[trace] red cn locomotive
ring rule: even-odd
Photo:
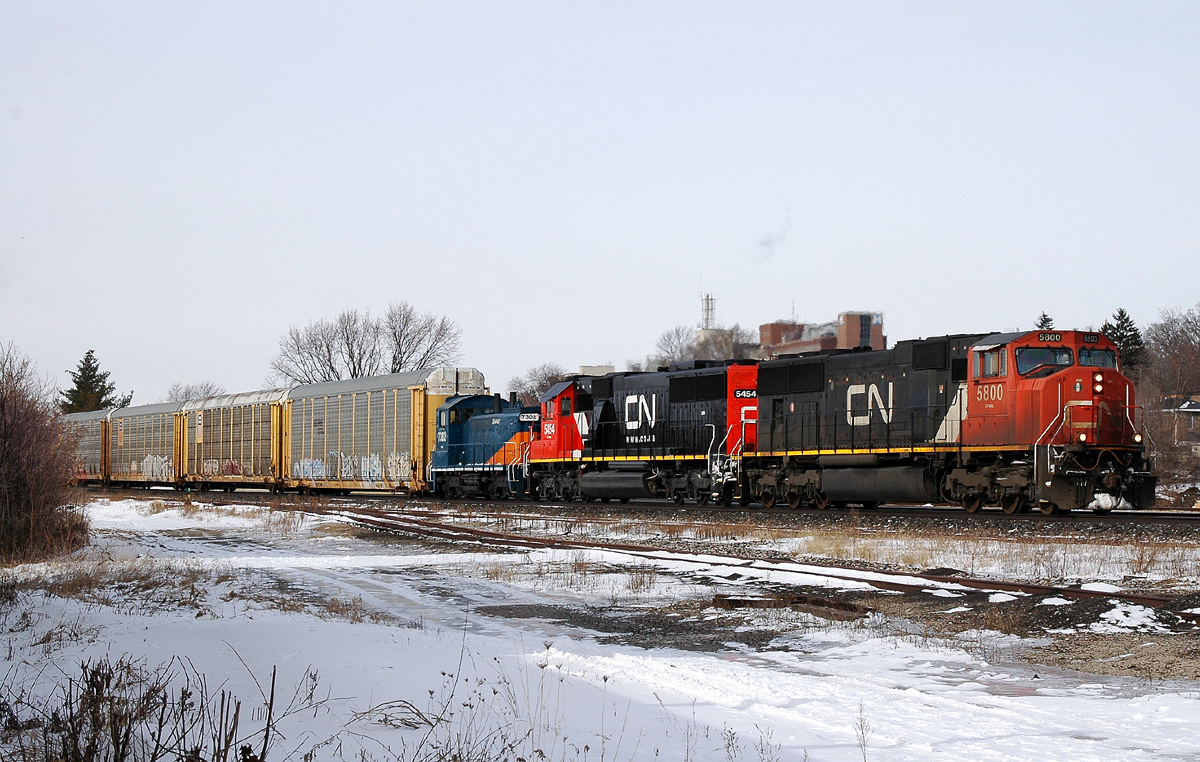
[[[740,463],[742,488],[768,506],[785,497],[791,506],[892,502],[958,503],[971,513],[986,505],[998,505],[1008,514],[1036,508],[1045,513],[1089,507],[1101,514],[1123,504],[1137,508],[1153,506],[1155,479],[1147,462],[1132,384],[1119,370],[1115,345],[1100,333],[1045,331],[1003,334],[954,335],[901,343],[885,351],[822,353],[759,364],[759,452],[746,452]]]

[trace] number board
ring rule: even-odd
[[[1084,333],[1082,339],[1083,343],[1098,343],[1099,339],[1099,335],[1094,333]]]
[[[1040,342],[1062,342],[1062,333],[1040,332],[1037,339]]]

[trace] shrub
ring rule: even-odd
[[[77,509],[69,505],[71,494],[69,480],[74,451],[74,439],[61,423],[51,384],[38,376],[31,362],[11,345],[0,347],[0,562],[36,560],[69,551],[86,543],[88,527],[86,519]]]

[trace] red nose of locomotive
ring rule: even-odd
[[[1079,368],[1087,373],[1075,379],[1074,390],[1078,404],[1070,406],[1069,425],[1070,439],[1073,444],[1107,446],[1126,446],[1140,444],[1142,439],[1133,422],[1134,403],[1132,383],[1114,367],[1090,368]]]

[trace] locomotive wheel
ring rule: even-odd
[[[777,495],[772,491],[764,491],[761,496],[761,501],[764,507],[769,509],[775,506]]]
[[[972,494],[964,497],[962,501],[962,508],[968,513],[973,514],[978,512],[982,506],[983,502],[983,495],[979,494]]]
[[[742,507],[748,507],[752,503],[752,499],[750,495],[743,493],[738,498],[738,504]]]
[[[696,497],[696,504],[699,506],[703,506],[707,505],[710,499],[710,495],[709,492],[701,490],[703,491],[699,491]]]
[[[684,501],[684,493],[677,491],[672,495],[672,501],[677,505],[682,505]]]
[[[1053,515],[1060,510],[1058,508],[1054,503],[1047,501],[1039,501],[1037,507],[1040,513],[1048,516]]]
[[[802,502],[802,497],[800,493],[795,491],[787,493],[786,500],[790,509],[800,509]]]
[[[1003,512],[1008,515],[1013,515],[1021,512],[1024,501],[1021,495],[1007,495],[1001,498],[1000,503]]]

